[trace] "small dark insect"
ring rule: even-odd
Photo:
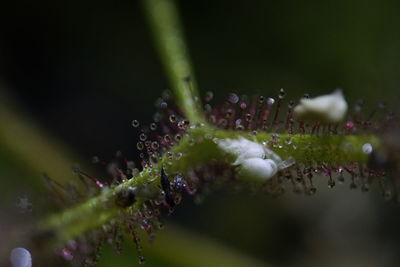
[[[168,205],[172,208],[175,206],[175,203],[173,194],[171,190],[171,187],[169,179],[163,167],[162,167],[161,171],[161,175],[160,179],[161,185],[162,188],[165,193],[165,200]]]
[[[121,207],[124,208],[126,208],[130,206],[135,203],[136,199],[134,188],[130,187],[129,188],[121,190],[116,196],[116,204]]]

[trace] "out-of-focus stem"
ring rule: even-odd
[[[204,120],[203,116],[200,110],[200,99],[197,90],[196,83],[184,39],[177,8],[174,0],[142,0],[157,49],[160,55],[164,68],[177,101],[180,107],[184,111],[185,115],[193,124]]]

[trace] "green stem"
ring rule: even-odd
[[[187,50],[183,36],[182,29],[179,20],[179,15],[174,0],[143,0],[143,4],[145,8],[148,21],[159,53],[166,73],[177,101],[187,118],[193,124],[204,120],[202,113],[200,111],[200,101],[195,80]]]
[[[231,131],[221,130],[203,126],[195,129],[170,151],[175,155],[180,153],[184,156],[170,159],[165,154],[160,162],[151,169],[144,169],[138,176],[119,185],[105,190],[99,195],[90,199],[76,207],[67,210],[60,214],[54,215],[40,224],[40,231],[52,231],[55,235],[55,242],[60,243],[80,235],[103,224],[127,210],[117,206],[115,197],[120,190],[124,190],[131,186],[137,187],[146,185],[157,190],[159,183],[159,172],[162,165],[168,173],[184,173],[200,165],[214,162],[230,164],[235,160],[224,154],[213,141],[214,138],[238,138],[240,133]],[[279,137],[273,150],[283,158],[293,157],[297,163],[306,165],[315,164],[337,165],[355,162],[362,164],[367,163],[367,156],[363,153],[361,148],[364,143],[370,143],[377,148],[380,144],[375,136],[357,136],[347,135],[327,136],[305,135],[292,135],[284,134]],[[246,138],[254,139],[260,142],[271,140],[273,133],[259,133],[255,136],[248,133],[241,133]],[[133,208],[137,208],[145,199],[139,199]],[[286,144],[289,137],[292,144]]]

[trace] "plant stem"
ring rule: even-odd
[[[193,130],[172,149],[172,153],[183,153],[182,157],[171,161],[165,156],[151,169],[144,169],[138,176],[115,187],[108,188],[99,195],[90,199],[76,207],[70,209],[49,218],[40,225],[40,230],[45,231],[51,230],[55,235],[55,242],[61,243],[102,225],[119,214],[128,211],[117,206],[115,202],[115,197],[118,192],[132,186],[138,186],[147,185],[157,190],[159,183],[159,170],[163,165],[168,173],[184,173],[199,165],[213,162],[224,163],[229,165],[235,160],[223,153],[213,141],[213,138],[236,138],[240,136],[237,132],[215,129],[204,125]],[[327,136],[305,135],[294,135],[282,134],[277,142],[274,151],[284,159],[288,157],[293,157],[297,163],[306,165],[317,164],[337,165],[355,162],[362,164],[367,163],[367,156],[363,153],[361,148],[364,143],[370,143],[377,148],[380,144],[375,136],[359,136],[345,135]],[[270,140],[274,134],[268,133],[260,133],[255,136],[248,133],[241,133],[247,138],[253,138],[261,142]],[[133,208],[137,208],[143,201],[139,199]],[[291,138],[291,145],[284,144],[288,138]],[[198,141],[191,145],[191,139]]]
[[[194,124],[204,120],[202,113],[200,111],[200,99],[197,90],[196,83],[184,39],[182,28],[180,24],[178,11],[174,0],[143,0],[143,5],[145,8],[148,21],[159,53],[166,73],[177,101],[187,118]]]

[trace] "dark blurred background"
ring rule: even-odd
[[[0,86],[3,109],[15,110],[22,115],[16,119],[26,120],[48,136],[72,155],[71,161],[89,165],[93,154],[108,161],[120,149],[128,158],[138,159],[134,148],[137,137],[130,121],[137,119],[145,123],[151,122],[154,111],[154,102],[168,85],[152,42],[139,1],[39,1],[9,1],[1,4],[0,49]],[[400,81],[400,1],[365,0],[335,1],[178,1],[191,56],[201,92],[213,91],[217,102],[230,92],[275,96],[281,87],[287,90],[289,98],[298,99],[304,92],[315,96],[341,87],[351,104],[361,97],[371,107],[382,101],[398,104]],[[377,190],[367,194],[350,191],[347,185],[328,190],[324,180],[318,188],[321,192],[314,197],[294,196],[290,193],[277,200],[264,196],[219,191],[207,197],[202,205],[195,205],[191,199],[186,199],[175,215],[167,219],[166,233],[169,223],[215,241],[237,253],[251,257],[262,263],[281,266],[399,266],[399,209],[394,203],[384,203]],[[5,219],[20,197],[27,195],[33,205],[33,214],[44,191],[34,167],[24,168],[25,159],[13,150],[13,142],[0,139],[0,228],[13,219]],[[107,253],[102,260],[102,266],[132,266],[136,261],[134,253],[126,252],[122,257]],[[149,265],[178,265],[153,251],[155,261],[148,257]],[[8,128],[10,120],[2,120],[0,126],[5,132]],[[37,158],[44,157],[41,151],[37,151]],[[204,259],[203,267],[211,263]],[[189,261],[185,266],[195,266]],[[10,248],[4,245],[3,252]]]

